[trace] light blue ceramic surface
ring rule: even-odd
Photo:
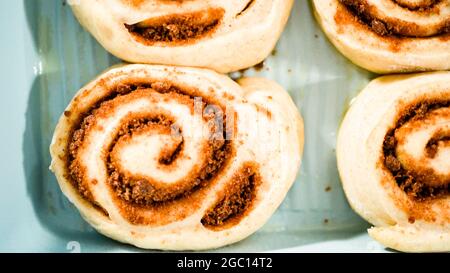
[[[48,148],[57,119],[76,91],[107,67],[120,61],[110,55],[86,32],[82,29],[74,18],[69,7],[61,0],[1,0],[0,5],[0,27],[2,35],[0,47],[0,71],[2,96],[0,101],[1,141],[0,171],[1,175],[0,208],[0,251],[37,251],[42,252],[80,250],[84,252],[109,251],[142,251],[135,248],[117,243],[98,234],[83,221],[76,210],[61,193],[54,177],[48,169],[50,159]],[[292,190],[280,208],[263,229],[248,239],[218,251],[279,251],[287,248],[291,251],[379,251],[383,249],[366,235],[367,224],[351,211],[342,192],[336,166],[335,153],[336,131],[351,99],[374,76],[351,64],[330,45],[313,19],[309,1],[297,0],[292,16],[273,56],[269,57],[262,71],[247,70],[246,75],[257,75],[274,79],[288,90],[301,110],[306,124],[305,152],[301,171]]]

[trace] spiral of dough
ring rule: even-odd
[[[112,238],[144,248],[163,249],[202,249],[218,247],[241,240],[261,227],[280,204],[295,178],[300,162],[303,145],[303,124],[298,111],[286,92],[269,80],[252,78],[242,79],[238,84],[227,77],[208,70],[149,65],[127,65],[110,69],[78,92],[62,116],[56,128],[51,148],[53,170],[63,191],[81,212],[82,216],[100,232]]]
[[[417,71],[450,70],[450,0],[314,0],[315,11],[317,19],[325,32],[335,46],[347,57],[356,64],[371,71],[379,73],[408,72]]]
[[[141,0],[102,0],[98,1],[84,0],[74,1],[72,8],[75,15],[83,26],[112,54],[128,62],[186,66],[210,68],[223,73],[235,71],[255,65],[261,62],[270,54],[282,32],[287,21],[294,1],[290,0]]]
[[[337,153],[339,170],[346,194],[353,208],[362,216],[376,226],[368,231],[372,237],[389,247],[397,250],[414,252],[443,251],[450,251],[450,72],[432,72],[400,76],[385,76],[371,82],[356,99],[347,114],[339,131]]]

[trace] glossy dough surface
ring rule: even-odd
[[[147,0],[78,0],[71,3],[74,13],[80,22],[110,53],[128,62],[173,65],[210,68],[223,73],[235,71],[252,66],[261,62],[268,56],[274,47],[287,21],[293,4],[293,0]]]
[[[64,193],[93,227],[111,238],[143,248],[181,250],[192,250],[214,248],[237,242],[253,233],[265,223],[281,203],[296,177],[303,149],[303,123],[299,112],[287,93],[279,86],[271,81],[258,78],[243,78],[237,83],[227,77],[208,70],[150,65],[127,65],[110,69],[80,90],[62,115],[56,128],[50,150],[52,157],[51,167]]]
[[[417,252],[450,251],[450,72],[434,72],[401,76],[388,76],[379,78],[370,83],[355,100],[345,117],[338,136],[337,151],[338,166],[345,192],[353,209],[375,226],[368,231],[371,236],[386,246],[400,251]]]
[[[382,73],[441,70],[450,70],[450,0],[313,0],[316,17],[322,28],[331,41],[338,49],[344,55],[356,64],[373,72]]]

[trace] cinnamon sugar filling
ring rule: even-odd
[[[415,2],[415,1],[409,2],[411,1],[405,0],[391,0],[400,6],[404,8],[406,8],[412,11],[423,11],[432,9],[438,4],[442,2],[444,0],[423,0]]]
[[[376,18],[374,10],[377,8],[373,6],[366,0],[337,0],[341,2],[353,16],[358,19],[359,22],[365,25],[377,34],[381,36],[404,37],[416,38],[419,37],[433,37],[447,35],[450,33],[450,18],[446,19],[438,25],[436,29],[430,33],[430,31],[421,29],[417,24],[406,22],[400,19],[390,18]],[[396,4],[403,8],[420,13],[436,13],[436,7],[442,0],[432,0],[424,1],[414,4],[399,0],[391,0]]]
[[[427,156],[430,158],[435,158],[436,155],[441,144],[442,145],[450,145],[450,131],[446,131],[443,130],[436,132],[433,136],[428,142],[426,148]]]
[[[412,198],[419,201],[423,201],[427,199],[445,196],[449,195],[450,191],[450,180],[442,181],[442,178],[431,169],[423,169],[419,168],[415,170],[408,170],[403,166],[396,153],[396,148],[398,144],[398,140],[395,135],[397,130],[401,128],[406,123],[412,121],[419,121],[425,118],[427,114],[434,110],[450,107],[450,101],[429,100],[420,102],[411,106],[400,112],[398,120],[394,128],[388,131],[384,139],[383,148],[383,154],[381,160],[384,166],[392,175],[399,187]],[[450,132],[443,131],[439,131],[427,142],[425,154],[430,159],[434,158],[438,150],[440,143],[448,143],[450,139]]]
[[[110,145],[104,158],[108,173],[108,183],[116,197],[130,205],[147,206],[160,206],[167,202],[178,200],[208,185],[215,177],[226,163],[232,152],[232,142],[225,137],[228,132],[224,129],[221,136],[212,138],[205,144],[206,149],[203,153],[204,163],[200,171],[188,174],[180,184],[165,186],[157,181],[152,181],[146,177],[136,177],[120,170],[120,164],[114,160],[114,147],[120,142],[125,142],[134,135],[150,130],[155,130],[159,133],[170,134],[174,127],[175,120],[166,113],[155,113],[150,116],[143,116],[131,115],[126,117]],[[194,90],[187,90],[167,82],[153,81],[155,82],[138,82],[122,83],[117,85],[109,91],[109,95],[95,103],[86,114],[82,115],[72,130],[71,139],[67,148],[67,178],[83,197],[97,208],[98,206],[89,190],[83,165],[78,162],[77,154],[85,139],[86,134],[96,122],[97,115],[105,115],[109,113],[101,113],[102,106],[108,108],[116,99],[122,99],[131,94],[139,96],[139,92],[156,92],[169,96],[176,96],[185,103],[189,102],[193,112],[195,96],[198,92]],[[178,128],[181,134],[179,139],[174,146],[162,150],[159,159],[161,166],[169,168],[175,164],[179,156],[183,153],[184,141],[182,133]],[[213,100],[203,97],[202,106],[203,111],[208,105],[217,105],[224,111],[220,104]],[[211,113],[203,116],[204,122],[209,122],[224,113]],[[222,119],[225,127],[226,117]]]
[[[261,180],[258,174],[257,166],[253,163],[246,163],[237,173],[233,178],[229,185],[224,189],[215,205],[207,211],[201,221],[204,226],[211,229],[220,229],[236,225],[251,208],[255,201],[257,187],[261,184]]]
[[[125,26],[128,30],[135,38],[138,41],[145,44],[151,44],[159,42],[170,43],[181,43],[192,42],[213,33],[217,29],[221,22],[224,15],[224,10],[221,8],[210,8],[206,10],[188,13],[176,14],[168,15],[156,18],[152,18],[135,24],[125,24]]]
[[[213,139],[208,142],[208,149],[203,151],[203,155],[209,158],[199,173],[192,172],[186,176],[184,180],[179,182],[174,185],[166,186],[163,184],[145,177],[139,177],[131,175],[120,169],[120,162],[117,162],[114,150],[116,143],[129,139],[134,135],[149,128],[163,125],[162,130],[166,130],[165,134],[170,134],[171,130],[170,127],[173,123],[163,119],[157,119],[155,120],[144,118],[134,119],[123,125],[112,144],[108,154],[107,162],[109,179],[107,180],[114,188],[117,196],[126,201],[141,205],[153,205],[160,202],[165,202],[173,200],[189,194],[194,190],[204,186],[216,175],[227,158],[228,153],[225,140],[219,140]],[[163,150],[159,161],[168,166],[174,163],[179,154],[182,152],[183,140],[181,140],[175,149]]]

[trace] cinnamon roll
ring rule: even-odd
[[[371,71],[380,73],[445,70],[450,69],[450,0],[314,0],[316,18],[329,38],[342,54],[358,65]]]
[[[409,252],[423,252],[450,251],[450,72],[432,72],[412,75],[382,77],[371,82],[355,100],[345,117],[338,136],[337,155],[339,171],[347,197],[354,210],[375,226],[368,231],[371,236],[386,246],[397,250]]]
[[[263,225],[280,204],[295,179],[300,164],[303,147],[303,123],[299,112],[287,93],[273,81],[257,78],[243,78],[237,83],[226,76],[202,69],[147,65],[127,65],[110,69],[79,91],[62,115],[56,128],[50,149],[52,157],[51,169],[55,174],[63,192],[95,229],[111,238],[143,248],[181,250],[192,250],[214,248],[233,243],[247,237]]]
[[[294,1],[290,0],[181,0],[104,0],[97,1],[84,0],[77,0],[71,4],[73,10],[80,23],[112,54],[126,61],[136,63],[151,63],[209,68],[225,73],[253,66],[263,61],[270,53],[274,47],[286,23]]]

